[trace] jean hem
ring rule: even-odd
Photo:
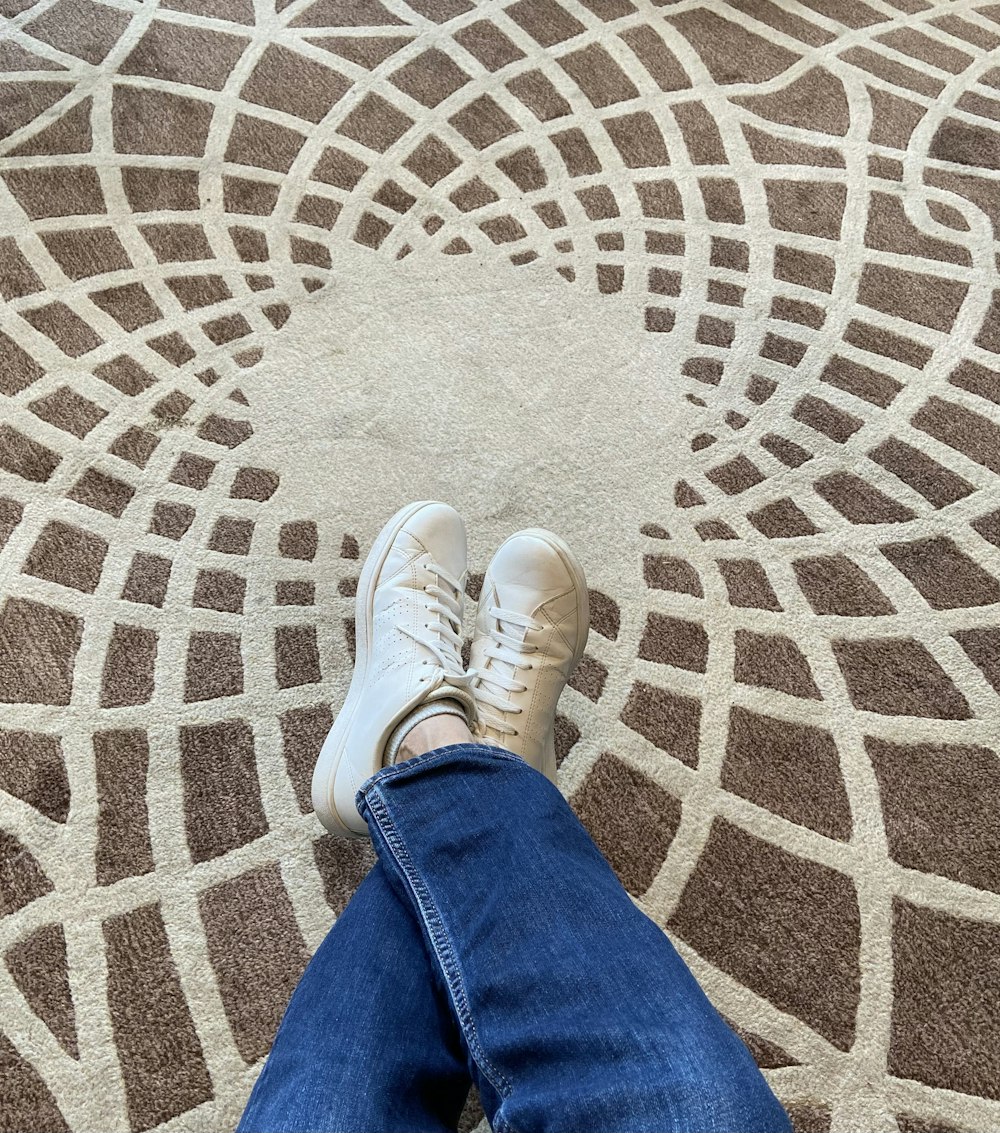
[[[521,757],[488,745],[472,743],[458,743],[440,747],[420,754],[402,762],[382,767],[362,782],[355,795],[355,806],[363,816],[362,801],[366,799],[368,792],[385,781],[419,771],[426,767],[448,762],[452,760],[471,758],[507,761],[529,766]]]

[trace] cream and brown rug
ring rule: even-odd
[[[559,711],[560,786],[638,904],[668,932],[723,1014],[741,1031],[801,1131],[909,1133],[1000,1128],[1000,3],[952,0],[0,0],[0,1052],[2,1130],[220,1130],[234,1126],[298,975],[373,860],[369,847],[323,837],[308,800],[312,761],[350,677],[354,588],[360,561],[385,518],[410,499],[444,498],[468,516],[473,573],[518,526],[548,525],[576,547],[592,585],[592,641]]]

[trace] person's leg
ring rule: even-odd
[[[469,1056],[469,1066],[491,1125],[498,1133],[548,1131],[580,1133],[714,1133],[789,1133],[791,1125],[744,1045],[715,1011],[662,930],[637,908],[557,788],[524,760],[490,746],[463,743],[433,750],[380,770],[362,784],[355,797],[389,881],[418,917],[426,951],[443,980]]]
[[[236,1133],[454,1133],[471,1085],[465,1049],[451,1011],[446,988],[428,957],[414,911],[390,882],[380,861],[365,878],[311,960],[290,1001],[266,1063],[254,1087]]]

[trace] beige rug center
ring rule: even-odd
[[[636,334],[642,310],[567,286],[551,269],[468,262],[411,256],[400,264],[348,248],[337,254],[330,285],[299,305],[242,386],[268,426],[260,435],[254,459],[282,471],[282,489],[300,510],[368,542],[391,512],[410,499],[438,498],[457,506],[469,523],[470,569],[482,571],[496,543],[519,526],[549,526],[575,545],[593,585],[621,589],[624,547],[638,551],[643,520],[670,511],[686,421],[677,379],[685,344]]]

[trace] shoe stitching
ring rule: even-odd
[[[570,652],[570,660],[575,655],[577,646],[567,638],[561,627],[566,622],[577,617],[578,610],[574,609],[552,623],[552,627],[565,644]]]

